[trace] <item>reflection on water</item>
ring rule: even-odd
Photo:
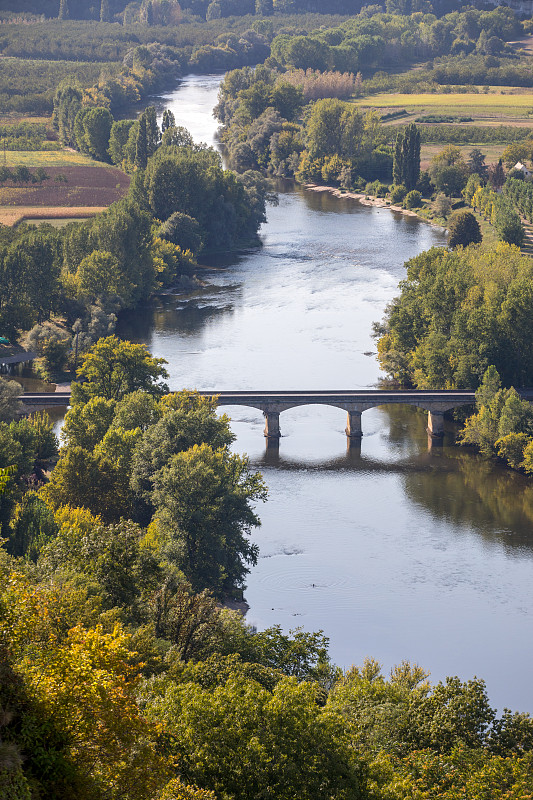
[[[282,413],[280,446],[265,448],[263,414],[251,408],[229,408],[237,451],[249,453],[252,464],[263,471],[269,488],[269,501],[258,509],[264,524],[254,535],[262,554],[248,581],[249,620],[260,627],[280,623],[287,629],[300,624],[311,630],[322,628],[330,638],[332,658],[344,667],[371,654],[389,667],[405,658],[421,663],[438,679],[448,675],[485,677],[493,704],[533,711],[529,670],[531,662],[533,484],[522,477],[486,462],[466,450],[453,447],[454,431],[451,427],[442,444],[428,448],[425,413],[403,406],[373,408],[363,413],[363,440],[347,449],[345,413],[335,408],[306,406]],[[362,207],[356,202],[285,186],[261,233],[262,249],[211,260],[202,274],[208,285],[198,291],[156,300],[151,308],[121,319],[121,334],[147,343],[154,354],[168,359],[171,388],[228,389],[338,389],[376,386],[380,376],[370,332],[404,275],[403,261],[426,248],[446,244],[442,231],[389,211]],[[178,121],[211,142],[216,125],[208,113],[216,101],[217,77],[189,78],[170,100]]]

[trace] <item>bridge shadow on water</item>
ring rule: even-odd
[[[460,533],[466,525],[489,545],[502,546],[509,555],[533,551],[533,480],[480,456],[471,449],[456,445],[457,427],[450,423],[442,440],[427,435],[427,415],[406,406],[383,406],[375,411],[367,426],[368,435],[359,440],[346,442],[346,450],[336,455],[319,458],[309,455],[310,449],[300,455],[295,452],[297,445],[288,446],[290,437],[282,437],[279,443],[266,445],[262,453],[255,452],[251,459],[253,466],[265,472],[266,481],[271,470],[291,473],[306,472],[338,473],[339,479],[345,481],[357,502],[358,476],[372,476],[386,484],[390,477],[400,482],[407,501],[428,512],[435,521],[446,521]]]

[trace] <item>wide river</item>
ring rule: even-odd
[[[347,450],[344,413],[336,408],[306,407],[282,413],[280,450],[265,450],[262,413],[243,408],[228,408],[236,437],[235,450],[248,453],[254,467],[263,471],[270,497],[259,510],[263,525],[252,534],[260,547],[260,559],[247,580],[246,598],[250,606],[247,619],[260,629],[280,622],[284,629],[323,630],[330,640],[331,659],[344,668],[371,655],[387,669],[406,658],[430,670],[434,681],[449,675],[485,678],[493,705],[533,711],[531,680],[533,603],[533,483],[452,446],[454,434],[429,452],[425,415],[405,407],[372,409],[364,413],[362,447]],[[210,284],[203,290],[168,298],[122,321],[120,334],[147,344],[154,355],[167,359],[172,389],[336,389],[375,387],[381,376],[370,332],[405,275],[404,261],[431,246],[445,246],[444,232],[407,217],[292,187],[285,187],[261,231],[262,248],[228,256],[202,275]],[[211,114],[216,99],[219,76],[190,76],[161,101],[198,140],[213,144],[217,125]]]

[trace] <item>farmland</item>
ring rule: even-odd
[[[531,123],[531,118],[529,114],[533,109],[533,93],[521,93],[511,94],[511,88],[508,94],[482,93],[439,93],[409,94],[395,93],[379,94],[355,100],[355,104],[361,107],[378,109],[382,111],[403,108],[412,113],[421,114],[426,112],[443,114],[466,113],[474,118],[477,123],[481,118],[498,125],[509,119],[515,122],[519,119]]]
[[[106,166],[74,166],[68,163],[64,166],[46,167],[49,178],[38,185],[19,186],[8,183],[0,186],[0,223],[8,225],[15,224],[24,218],[59,218],[63,219],[85,217],[101,211],[124,196],[128,190],[130,179],[120,170]],[[42,153],[32,154],[37,156],[48,155]]]
[[[90,206],[85,206],[65,208],[57,207],[13,206],[0,206],[0,225],[13,226],[18,224],[23,221],[27,221],[36,224],[43,222],[49,223],[55,227],[62,227],[70,221],[86,219],[106,210],[105,207]]]

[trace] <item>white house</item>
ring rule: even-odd
[[[523,164],[521,162],[517,162],[515,166],[514,165],[513,170],[519,171],[523,173],[525,180],[531,180],[533,179],[533,175],[531,171]]]

